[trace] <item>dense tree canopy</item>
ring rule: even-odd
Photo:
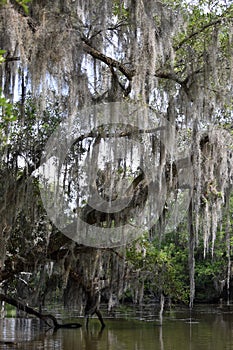
[[[233,6],[230,1],[176,1],[116,0],[12,1],[0,1],[0,77],[1,81],[0,116],[0,288],[34,304],[42,303],[51,296],[63,294],[66,303],[73,303],[80,311],[89,313],[90,297],[98,304],[99,300],[107,301],[110,309],[118,300],[128,298],[135,302],[142,302],[144,296],[157,297],[164,294],[172,299],[193,302],[195,294],[195,278],[200,299],[207,285],[211,295],[219,298],[225,285],[229,297],[231,277],[231,242],[232,136]],[[46,192],[53,196],[62,189],[69,211],[67,226],[60,230],[57,219],[62,215],[57,211],[55,221],[45,207],[39,191],[43,186],[36,172],[48,159],[48,148],[55,157],[59,142],[46,147],[50,136],[59,135],[62,144],[67,138],[71,116],[73,125],[78,126],[79,133],[63,160],[59,182],[46,187]],[[143,234],[120,247],[96,247],[71,237],[72,218],[78,215],[87,223],[97,229],[139,226],[135,220],[146,204],[150,204],[143,214],[150,219],[159,216],[149,225],[143,225]],[[117,213],[94,209],[89,202],[87,180],[89,165],[100,159],[94,178],[95,189],[99,198],[110,204],[117,200],[120,193],[127,205]],[[156,165],[157,186],[153,185],[153,172],[146,173],[145,162]],[[119,158],[118,151],[122,144],[124,155]],[[104,116],[102,125],[98,124],[99,120],[101,112]],[[127,119],[124,124],[122,119],[127,111]],[[60,134],[54,134],[55,130],[60,130]],[[117,114],[121,109],[121,119]],[[61,147],[59,155],[65,150]]]

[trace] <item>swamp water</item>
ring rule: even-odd
[[[159,326],[157,306],[152,305],[142,308],[123,308],[116,311],[111,317],[105,316],[106,327],[101,333],[99,322],[94,318],[90,320],[90,325],[88,333],[84,327],[77,329],[60,329],[55,332],[47,331],[40,325],[40,321],[34,318],[6,318],[0,320],[0,350],[6,350],[10,349],[35,350],[43,349],[50,350],[144,350],[221,350],[225,349],[229,350],[233,350],[233,306],[220,308],[216,306],[195,306],[191,313],[188,309],[179,308],[171,311],[164,312],[163,327]],[[84,319],[77,318],[67,319],[68,314],[63,311],[62,316],[57,313],[56,316],[66,322],[81,322],[84,326]],[[9,342],[3,345],[2,341]],[[72,316],[76,317],[74,311]]]

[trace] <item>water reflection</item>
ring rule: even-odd
[[[32,350],[44,349],[49,350],[101,350],[105,349],[118,350],[150,350],[154,349],[165,350],[204,350],[209,349],[220,350],[224,349],[228,350],[233,349],[233,331],[232,327],[233,315],[233,308],[222,309],[201,307],[194,310],[190,315],[188,310],[184,310],[180,309],[175,311],[165,312],[163,327],[159,326],[155,316],[148,317],[154,313],[151,307],[150,313],[142,310],[130,309],[121,313],[117,312],[117,318],[110,318],[106,319],[107,327],[101,332],[99,322],[95,319],[91,319],[90,326],[88,333],[84,327],[77,329],[59,329],[56,333],[51,330],[47,331],[38,320],[30,318],[25,319],[21,318],[8,318],[0,321],[0,349],[3,350],[13,349]],[[74,321],[80,322],[84,324],[84,321],[79,319]],[[4,340],[7,344],[2,343]]]

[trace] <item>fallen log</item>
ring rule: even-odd
[[[41,320],[45,322],[45,324],[51,328],[55,328],[53,329],[56,330],[60,328],[80,328],[82,325],[78,323],[73,323],[61,324],[57,321],[56,317],[51,314],[45,314],[41,313],[34,309],[15,299],[4,294],[0,294],[0,302],[4,301],[5,302],[15,307],[19,310],[24,311],[24,312],[35,316]],[[52,325],[48,322],[49,320],[52,321]]]

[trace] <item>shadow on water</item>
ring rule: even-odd
[[[93,318],[90,322],[89,330],[87,331],[84,326],[84,319],[79,318],[74,320],[83,324],[83,327],[78,329],[58,329],[55,333],[51,330],[47,331],[36,318],[7,318],[0,320],[0,350],[6,350],[10,349],[35,350],[43,349],[50,350],[103,350],[107,349],[116,350],[150,350],[154,349],[163,350],[220,350],[224,349],[228,350],[233,349],[233,331],[232,327],[233,317],[233,306],[220,308],[216,306],[195,306],[191,313],[187,308],[177,308],[165,312],[163,326],[159,326],[158,319],[158,307],[155,305],[152,305],[139,308],[131,307],[121,307],[110,316],[105,317],[107,327],[101,332],[99,323],[97,319]],[[68,318],[64,318],[64,323]]]

